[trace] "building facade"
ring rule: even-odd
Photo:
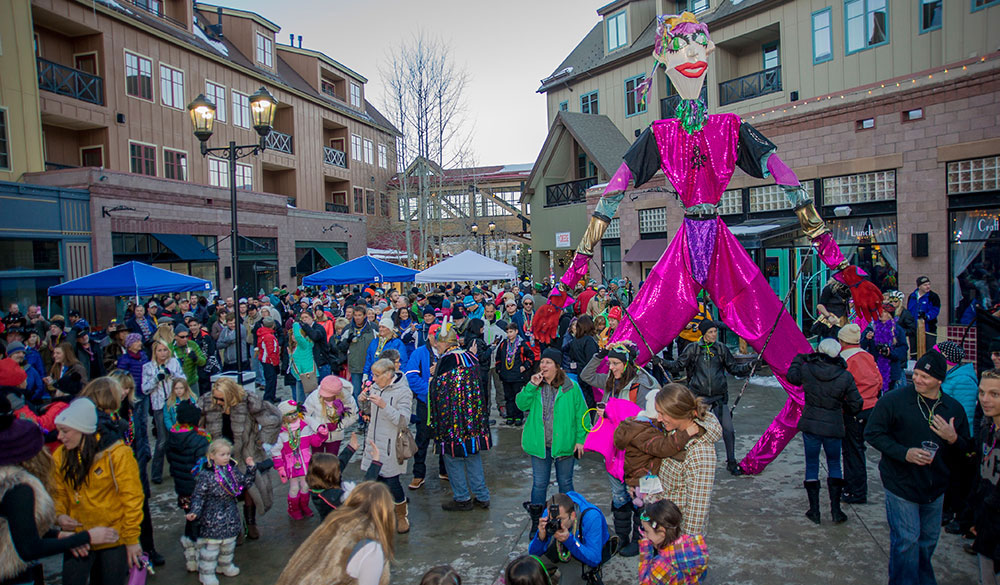
[[[366,78],[323,53],[302,47],[301,37],[280,45],[280,26],[256,13],[184,0],[13,0],[10,10],[27,28],[4,34],[0,70],[4,74],[0,111],[26,114],[4,130],[12,162],[0,170],[4,180],[89,190],[93,254],[91,270],[98,270],[134,259],[210,279],[226,295],[234,289],[229,254],[229,162],[201,154],[186,107],[200,93],[217,105],[215,131],[207,146],[253,144],[259,140],[250,120],[248,97],[264,86],[279,103],[265,151],[236,162],[241,253],[238,292],[242,297],[279,284],[295,284],[300,276],[364,253],[368,221],[389,218],[386,184],[395,171],[397,129],[365,98]],[[17,88],[8,87],[8,71],[20,71]],[[32,122],[32,98],[37,112]]]
[[[1000,105],[998,101],[1000,2],[882,2],[874,0],[712,0],[689,3],[647,1],[611,3],[598,11],[603,19],[543,84],[554,128],[565,111],[607,117],[629,140],[654,120],[671,116],[677,100],[660,71],[645,107],[629,99],[635,77],[652,67],[652,34],[656,24],[647,15],[697,7],[699,20],[708,24],[716,49],[711,56],[704,95],[711,113],[735,112],[774,142],[782,159],[794,169],[849,258],[864,268],[880,288],[913,291],[916,277],[928,274],[943,303],[942,326],[968,319],[969,307],[1000,302],[1000,236],[997,231],[1000,203],[997,163],[1000,152]],[[816,299],[828,275],[813,255],[780,188],[737,172],[719,205],[723,218],[758,263],[780,296],[795,286],[789,307],[802,326],[808,326]],[[606,274],[619,272],[640,282],[662,253],[684,214],[661,173],[642,188],[626,197],[595,256]],[[544,173],[544,147],[528,187],[538,215],[547,181],[565,178]],[[592,213],[602,190],[594,187],[574,204]],[[573,226],[573,249],[587,223]],[[590,50],[598,42],[604,51]]]

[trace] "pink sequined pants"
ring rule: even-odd
[[[779,454],[796,433],[804,399],[802,388],[789,383],[785,377],[791,361],[797,354],[812,352],[811,347],[757,266],[720,219],[715,219],[718,223],[715,244],[704,286],[720,309],[722,322],[759,352],[780,313],[780,318],[763,357],[788,395],[786,403],[759,440],[742,461],[741,466],[746,473],[757,474]],[[695,315],[698,307],[697,295],[703,287],[692,276],[686,227],[682,225],[675,237],[642,286],[629,311],[653,351],[657,353],[676,337]],[[611,341],[628,339],[636,343],[639,349],[638,363],[645,363],[652,357],[627,316],[615,332]]]

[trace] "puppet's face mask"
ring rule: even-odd
[[[708,57],[714,50],[715,46],[706,32],[699,30],[666,33],[663,38],[660,51],[653,57],[666,68],[666,74],[682,99],[691,100],[698,99],[707,74],[708,64]]]

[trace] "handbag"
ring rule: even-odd
[[[147,574],[153,574],[147,555],[144,553],[140,558],[140,562],[135,566],[131,567],[129,570],[127,585],[145,585],[147,581]]]
[[[299,381],[302,383],[304,392],[307,396],[317,389],[318,385],[317,375],[317,371],[314,367],[314,370],[310,372],[304,373],[299,372],[297,367],[293,361],[291,361],[291,366],[293,370],[299,377]]]
[[[395,447],[397,463],[402,464],[408,459],[414,456],[418,449],[416,442],[408,426],[403,426],[398,431],[396,439]]]

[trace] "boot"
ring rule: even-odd
[[[627,558],[639,555],[639,543],[640,537],[639,530],[641,529],[640,510],[630,503],[623,509],[626,511],[622,513],[623,521],[627,521],[628,516],[624,514],[629,511],[631,519],[629,523],[631,529],[626,528],[626,531],[630,533],[627,545],[621,546],[619,550],[619,555]],[[629,525],[623,524],[623,528]]]
[[[199,541],[199,553],[198,566],[199,580],[202,585],[220,585],[215,573],[218,563],[221,543],[217,540],[206,540],[203,542]]]
[[[808,496],[809,504],[809,509],[804,515],[815,524],[821,524],[821,519],[819,505],[820,482],[817,480],[806,480],[803,484]]]
[[[296,496],[287,496],[287,511],[289,516],[294,520],[302,520],[303,518],[302,514],[299,508],[298,497]]]
[[[619,539],[619,554],[626,557],[625,552],[632,552],[629,548],[631,544],[630,539],[632,527],[632,511],[633,507],[631,503],[627,503],[621,507],[616,507],[612,504],[614,531]],[[635,556],[638,552],[638,542],[635,547],[636,552],[626,556]]]
[[[537,532],[540,519],[545,509],[545,505],[534,505],[530,504],[530,500],[522,503],[522,505],[529,514],[531,523],[528,534],[529,540],[535,537]]]
[[[841,478],[834,478],[830,477],[827,482],[831,504],[831,516],[834,524],[840,524],[847,521],[847,516],[842,511],[840,506],[841,502],[841,495],[846,481]]]
[[[198,557],[199,555],[197,546],[195,542],[183,535],[180,539],[185,560],[185,567],[188,572],[194,573],[198,572]]]
[[[311,518],[313,514],[310,508],[310,497],[309,493],[300,493],[298,497],[299,508],[301,513],[304,518]]]
[[[251,504],[244,504],[244,517],[246,524],[246,538],[252,540],[256,540],[260,538],[260,534],[256,524],[256,512],[255,507]],[[247,500],[249,500],[250,496],[247,496]]]
[[[228,538],[223,540],[220,546],[216,569],[216,573],[225,575],[227,577],[234,577],[240,575],[240,570],[233,562],[235,547],[235,538]]]
[[[410,525],[408,519],[408,505],[407,501],[400,503],[395,503],[396,531],[400,534],[408,533],[410,529]]]

